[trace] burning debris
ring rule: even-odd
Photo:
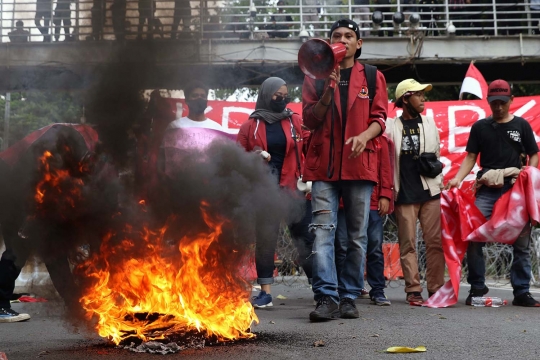
[[[182,239],[174,239],[168,231],[168,225],[158,230],[150,230],[146,225],[136,230],[127,223],[124,231],[110,234],[103,240],[100,251],[78,268],[91,283],[85,290],[81,303],[89,316],[97,316],[97,329],[100,336],[109,338],[118,345],[130,337],[148,341],[168,339],[172,335],[196,329],[208,336],[214,335],[221,341],[253,337],[249,330],[253,321],[258,321],[253,308],[247,300],[250,286],[235,275],[236,269],[222,267],[224,256],[236,257],[239,251],[232,249],[220,249],[219,242],[224,221],[209,218],[206,209],[208,205],[203,203],[200,210],[209,230],[194,236],[185,235]],[[169,223],[175,222],[175,217],[170,217]]]
[[[94,248],[87,260],[77,266],[73,273],[83,282],[83,294],[79,301],[86,313],[86,319],[93,323],[99,335],[133,351],[168,353],[194,347],[199,348],[209,343],[220,343],[255,338],[250,327],[259,321],[249,300],[252,285],[242,278],[240,269],[252,248],[253,230],[256,223],[263,224],[270,219],[290,217],[301,212],[268,174],[268,168],[254,155],[248,154],[231,142],[217,142],[208,147],[204,162],[200,162],[201,154],[195,151],[190,156],[183,157],[182,163],[165,187],[166,191],[147,205],[145,201],[137,201],[115,215],[116,226],[103,237],[98,250]],[[166,220],[160,220],[166,214]]]
[[[96,98],[88,107],[89,118],[97,127],[55,125],[17,154],[23,154],[22,160],[6,153],[3,159],[10,167],[10,180],[5,188],[17,194],[17,207],[22,209],[15,222],[9,223],[3,219],[2,225],[22,235],[26,244],[43,257],[55,286],[68,305],[82,307],[86,322],[101,336],[132,351],[167,353],[214,344],[254,338],[251,328],[258,319],[249,300],[251,284],[242,278],[241,268],[252,250],[255,228],[275,239],[275,229],[269,225],[283,221],[292,222],[303,214],[303,199],[296,200],[280,188],[259,156],[247,153],[231,141],[215,141],[204,150],[186,150],[176,168],[165,176],[156,176],[158,169],[139,180],[146,181],[151,177],[160,179],[142,200],[131,187],[122,188],[118,169],[133,169],[133,138],[126,130],[142,112],[139,100],[133,92],[119,92],[114,87]],[[71,261],[72,273],[68,261],[70,252],[85,248],[85,254]],[[104,96],[113,93],[116,97]]]

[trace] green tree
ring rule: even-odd
[[[11,145],[33,131],[52,123],[79,123],[82,115],[82,101],[78,93],[39,91],[33,91],[29,92],[17,92],[11,93],[10,112],[10,120],[9,143]],[[0,125],[0,137],[5,138],[3,125],[5,112],[5,96],[0,97]]]

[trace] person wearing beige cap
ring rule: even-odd
[[[445,260],[442,248],[440,216],[440,195],[442,184],[442,164],[438,162],[440,150],[440,140],[438,131],[433,118],[422,115],[425,99],[424,93],[432,89],[432,84],[421,84],[413,79],[408,79],[399,83],[396,89],[396,99],[395,106],[403,110],[402,115],[386,121],[386,132],[395,145],[395,153],[394,178],[395,213],[398,229],[398,239],[400,247],[400,259],[405,281],[406,302],[418,304],[423,302],[418,265],[416,243],[416,224],[419,219],[426,248],[426,273],[428,296],[433,295],[444,283]],[[438,170],[428,174],[419,166],[420,158],[427,155],[432,156],[434,163],[438,164]]]

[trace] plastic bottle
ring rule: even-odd
[[[505,305],[507,305],[507,301],[497,297],[473,297],[471,301],[471,305],[479,307],[499,307]]]

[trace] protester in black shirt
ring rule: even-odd
[[[458,187],[461,182],[472,170],[480,153],[481,172],[476,177],[484,175],[487,171],[492,170],[518,168],[522,168],[521,153],[529,156],[528,166],[538,167],[538,149],[531,126],[522,118],[513,115],[509,111],[513,98],[509,84],[503,80],[495,80],[489,85],[487,98],[492,112],[492,116],[478,121],[472,126],[466,149],[467,154],[456,176],[447,183],[446,188]],[[511,283],[513,287],[514,299],[512,304],[516,306],[535,307],[540,307],[540,303],[533,298],[529,291],[531,276],[530,236],[530,224],[527,224],[513,245],[513,261],[511,269]],[[485,244],[477,242],[470,242],[467,251],[468,275],[467,280],[472,287],[466,300],[466,305],[471,305],[472,297],[482,296],[490,290],[485,284],[485,262],[482,249]],[[495,202],[513,186],[510,178],[505,179],[502,187],[491,187],[486,184],[477,189],[475,204],[488,220],[491,216]]]
[[[419,304],[423,302],[422,289],[420,282],[416,249],[416,224],[418,219],[422,228],[423,236],[426,247],[426,274],[428,295],[432,296],[444,283],[445,260],[442,248],[440,214],[440,192],[442,185],[442,175],[440,174],[433,178],[421,175],[418,168],[419,154],[426,153],[435,153],[439,159],[440,147],[439,133],[433,118],[420,115],[424,110],[424,92],[432,90],[432,85],[419,83],[413,79],[407,79],[398,84],[396,91],[396,106],[403,109],[402,116],[387,120],[386,132],[395,145],[395,156],[396,160],[394,169],[395,211],[398,229],[398,237],[400,248],[401,264],[405,280],[405,289],[407,302]]]

